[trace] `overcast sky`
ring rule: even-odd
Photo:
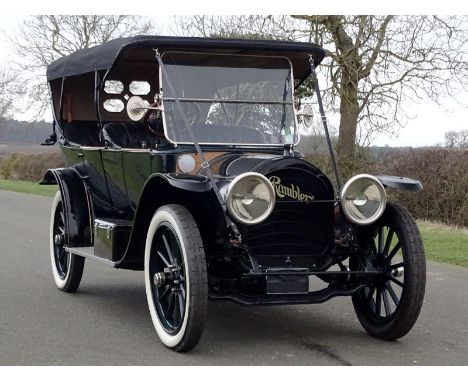
[[[431,145],[444,142],[444,135],[446,131],[468,129],[468,108],[464,108],[451,100],[447,100],[444,104],[444,108],[449,111],[442,110],[435,104],[431,101],[427,100],[418,105],[414,104],[407,104],[404,109],[410,118],[405,128],[400,130],[399,134],[395,137],[389,137],[381,133],[371,144],[382,146],[382,145],[399,146],[418,146]],[[6,15],[0,16],[0,29],[3,33],[0,36],[0,63],[7,63],[12,54],[10,46],[5,39],[4,34],[14,34],[18,24],[27,17],[27,14],[23,14]],[[172,18],[167,14],[155,17],[159,27],[160,34],[165,34],[169,33],[168,26]],[[468,105],[468,92],[460,97],[459,102]],[[329,116],[331,123],[337,125],[337,116]],[[16,118],[21,119],[25,118],[17,114]],[[66,12],[69,13],[79,13],[77,12]],[[58,9],[55,13],[60,13]],[[187,13],[185,11],[177,13]],[[89,11],[85,13],[94,13]],[[101,13],[97,11],[95,13]]]

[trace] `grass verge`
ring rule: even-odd
[[[468,267],[468,229],[464,228],[459,228],[447,226],[443,224],[423,221],[418,221],[418,225],[422,236],[427,258],[434,261],[448,263]]]
[[[424,221],[418,221],[418,225],[423,239],[427,258],[434,261],[448,263],[468,267],[468,229],[451,227],[443,224]],[[58,186],[42,186],[37,183],[24,181],[20,181],[4,180],[0,179],[0,189],[11,191],[47,196],[54,197]]]
[[[0,189],[2,190],[18,192],[39,195],[53,197],[57,190],[57,185],[40,185],[36,182],[22,181],[8,180],[0,179]]]

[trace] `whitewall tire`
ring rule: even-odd
[[[190,350],[197,345],[201,337],[206,316],[208,295],[206,263],[204,250],[199,230],[194,219],[188,210],[180,205],[167,205],[158,209],[151,220],[148,230],[145,248],[145,261],[144,265],[146,294],[151,317],[158,336],[164,345],[176,351],[182,352]]]
[[[56,286],[62,291],[71,293],[76,291],[81,281],[84,265],[84,258],[79,256],[68,253],[64,249],[66,233],[66,228],[64,211],[62,199],[60,191],[58,191],[55,196],[52,206],[50,225],[50,257],[53,276]]]

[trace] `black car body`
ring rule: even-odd
[[[380,338],[391,339],[401,337],[412,327],[420,310],[424,288],[424,253],[414,221],[403,208],[386,203],[385,187],[415,191],[421,188],[419,182],[397,177],[361,175],[351,179],[339,193],[320,169],[305,160],[295,148],[299,135],[294,89],[312,74],[325,56],[324,50],[313,43],[140,36],[115,40],[74,53],[51,64],[47,72],[60,146],[66,160],[67,168],[49,169],[41,184],[58,184],[60,189],[54,202],[51,223],[51,261],[57,287],[68,292],[76,291],[80,282],[85,258],[99,260],[116,268],[144,270],[149,307],[156,330],[165,346],[184,352],[195,346],[201,335],[208,300],[231,300],[244,305],[297,304],[323,302],[335,296],[352,296],[359,318],[368,332]],[[311,279],[321,280],[323,287],[314,290]],[[47,143],[55,143],[55,133]]]

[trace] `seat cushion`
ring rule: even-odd
[[[103,145],[100,138],[100,130],[98,125],[96,121],[73,121],[72,123],[66,122],[63,123],[63,133],[66,139],[71,142],[77,144],[84,146],[101,146]]]
[[[120,123],[108,123],[103,126],[103,138],[114,147],[119,148],[131,148],[135,149],[148,148],[155,148],[157,141],[156,136],[149,131],[144,125],[143,123],[133,123],[124,122]]]

